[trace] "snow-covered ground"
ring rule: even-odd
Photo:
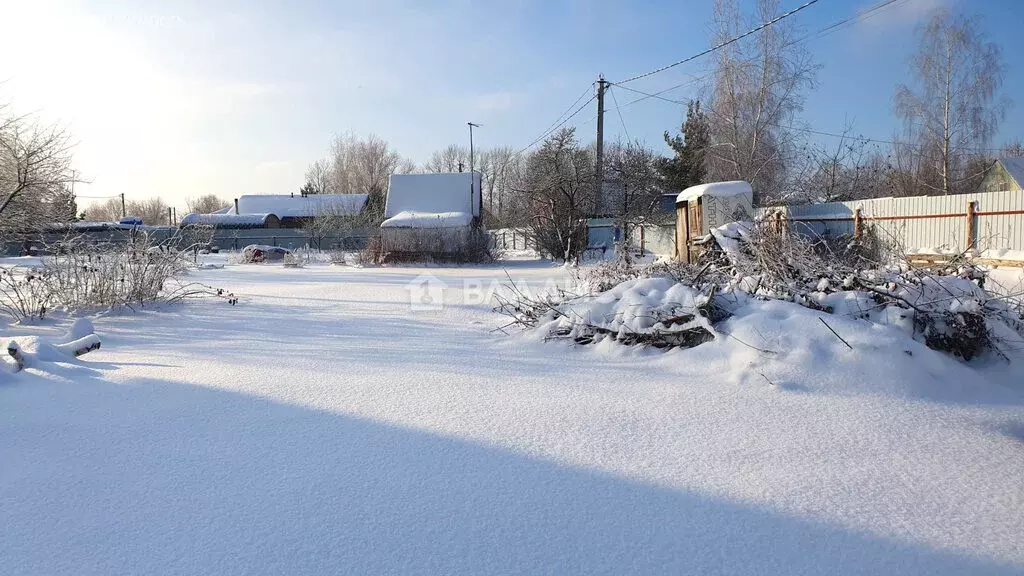
[[[12,574],[603,574],[1020,574],[1024,569],[1024,387],[1019,366],[966,366],[906,339],[898,329],[830,316],[828,321],[854,349],[849,350],[806,309],[775,301],[724,323],[725,336],[694,349],[660,353],[605,345],[578,347],[492,332],[504,322],[485,301],[491,286],[507,277],[502,267],[355,268],[332,266],[231,265],[192,273],[195,279],[233,290],[242,301],[235,307],[221,300],[93,319],[104,348],[72,362],[0,377],[0,572]],[[534,289],[567,281],[567,271],[543,262],[508,262],[508,274]],[[54,328],[7,328],[6,333],[43,333]]]

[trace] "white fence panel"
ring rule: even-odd
[[[675,251],[675,225],[670,225],[664,226],[652,224],[644,224],[642,227],[643,233],[641,237],[641,231],[639,227],[632,233],[631,238],[632,244],[637,248],[642,248],[646,251],[650,252],[657,256],[672,256]]]
[[[940,249],[965,250],[971,242],[978,250],[1024,250],[1024,193],[1016,191],[947,196],[929,196],[898,198],[887,198],[763,209],[761,215],[780,211],[794,231],[807,235],[828,236],[854,235],[858,208],[863,225],[872,225],[883,237],[901,243],[906,249],[923,250]]]

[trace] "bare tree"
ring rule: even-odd
[[[95,203],[89,206],[85,211],[85,220],[101,222],[118,222],[125,214],[122,213],[122,203],[120,198],[111,198],[101,203]]]
[[[321,159],[312,163],[307,169],[305,175],[306,182],[304,188],[308,193],[317,194],[329,194],[334,193],[335,187],[335,181],[333,177],[331,163],[325,159]]]
[[[72,145],[68,134],[63,128],[53,125],[46,125],[31,116],[18,116],[11,113],[8,106],[0,104],[0,228],[7,230],[31,228],[52,217],[51,209],[55,202],[68,203],[60,198],[77,178],[71,167]]]
[[[652,214],[662,190],[663,179],[659,170],[659,162],[663,159],[641,142],[636,140],[625,145],[617,144],[608,147],[605,153],[606,165],[605,198],[601,201],[604,205],[598,210],[603,213],[616,214],[619,226],[622,231],[622,241],[627,247],[630,243],[633,229],[642,223],[644,218]]]
[[[424,170],[429,173],[452,173],[464,171],[468,171],[470,167],[470,156],[469,151],[466,147],[459,145],[450,145],[443,149],[435,152],[424,166]],[[480,151],[473,151],[478,156],[474,160],[473,164],[478,170],[481,164],[480,159]]]
[[[794,151],[795,136],[790,128],[804,101],[803,90],[814,86],[818,67],[810,54],[796,38],[798,32],[787,19],[766,28],[750,38],[736,42],[716,52],[714,82],[707,111],[711,135],[711,144],[707,151],[708,181],[744,179],[751,183],[762,204],[780,199],[787,187],[788,158]],[[723,42],[750,28],[753,24],[768,21],[780,14],[779,0],[757,0],[754,19],[746,17],[739,9],[737,0],[716,0],[714,6],[714,43]]]
[[[480,155],[478,169],[481,173],[483,199],[491,216],[499,222],[503,220],[503,200],[511,193],[511,185],[517,162],[520,158],[511,147],[503,146],[485,150]]]
[[[586,247],[587,217],[593,211],[595,199],[594,186],[594,158],[590,150],[580,146],[575,137],[575,128],[562,128],[545,140],[541,147],[526,160],[521,180],[515,186],[517,209],[528,217],[527,232],[539,250],[568,262],[576,260]]]
[[[158,197],[155,197],[144,200],[136,201],[129,201],[126,206],[127,210],[127,215],[140,218],[145,225],[169,225],[169,207],[163,200]]]
[[[370,216],[361,211],[351,211],[336,203],[326,203],[319,206],[313,218],[306,223],[304,227],[317,244],[318,248],[324,248],[322,241],[327,238],[331,244],[338,244],[340,248],[345,248],[346,240],[364,229],[377,225]]]
[[[930,193],[950,194],[973,191],[983,174],[970,159],[989,143],[1006,111],[1007,101],[996,97],[1004,75],[1000,46],[986,39],[979,18],[950,13],[947,8],[938,8],[919,32],[919,47],[910,65],[916,80],[915,87],[901,85],[896,89],[895,104],[896,112],[904,121],[907,142],[897,147],[902,156],[917,156],[917,163],[921,164],[917,180]]]
[[[847,125],[834,146],[812,145],[804,146],[802,155],[791,164],[793,197],[790,199],[805,202],[832,202],[881,197],[891,194],[886,177],[887,173],[883,162],[877,151],[868,140],[853,135],[853,126]]]
[[[386,141],[373,134],[366,137],[359,137],[351,132],[336,138],[332,144],[329,162],[329,178],[320,184],[327,190],[336,194],[366,194],[370,196],[367,206],[367,213],[378,220],[383,214],[384,201],[390,176],[395,173],[407,173],[416,171],[416,164],[392,149]]]
[[[1005,157],[1024,157],[1024,142],[1018,139],[1005,145],[1000,154]]]
[[[357,146],[358,139],[354,134],[348,133],[335,138],[331,145],[330,158],[330,175],[331,183],[329,187],[333,192],[341,194],[355,193],[353,181],[353,170],[355,150]]]
[[[206,214],[212,213],[229,206],[232,204],[230,200],[223,199],[214,194],[210,193],[196,198],[186,198],[186,207],[188,212]]]
[[[383,209],[390,176],[408,165],[397,151],[392,150],[387,142],[372,134],[367,137],[356,142],[352,162],[352,185],[355,192],[368,194],[367,210],[369,214],[379,218],[383,218]]]

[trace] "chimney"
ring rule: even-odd
[[[294,198],[294,192],[291,192],[291,198]]]
[[[235,214],[239,214],[238,204],[238,200],[236,197],[234,200],[234,206]]]

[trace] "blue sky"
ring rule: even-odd
[[[0,40],[0,48],[8,55],[44,36],[48,40],[34,58],[0,61],[0,94],[24,110],[34,110],[68,125],[79,142],[77,165],[92,183],[79,189],[83,195],[161,196],[181,206],[185,197],[212,192],[229,198],[246,193],[286,193],[299,189],[306,164],[323,155],[333,135],[348,131],[379,134],[405,155],[423,163],[434,149],[467,141],[467,120],[484,124],[477,134],[478,145],[524,146],[537,136],[603,73],[611,81],[652,69],[707,48],[711,0],[625,2],[570,0],[440,1],[148,1],[0,0],[0,10],[21,24]],[[816,130],[838,131],[849,121],[864,135],[887,138],[896,126],[890,109],[894,86],[905,78],[915,28],[931,8],[950,0],[903,0],[875,17],[806,44],[822,65],[817,88],[808,93],[804,121]],[[1007,68],[1004,94],[1024,94],[1024,72],[1012,47],[1024,12],[1017,0],[975,0],[964,7],[983,16],[989,37],[1003,45]],[[648,99],[605,117],[609,138],[640,138],[660,148],[662,131],[676,128],[684,115],[679,106]],[[822,0],[792,19],[810,33],[873,4],[877,0]],[[633,84],[639,90],[657,91],[706,72],[710,60],[701,59]],[[1013,106],[995,144],[1024,135],[1024,103]],[[595,127],[592,106],[573,119],[582,136],[590,140]],[[665,95],[678,100],[700,96],[693,84]],[[621,89],[614,95],[620,105],[636,96]],[[782,0],[785,10],[797,6],[800,0]]]

